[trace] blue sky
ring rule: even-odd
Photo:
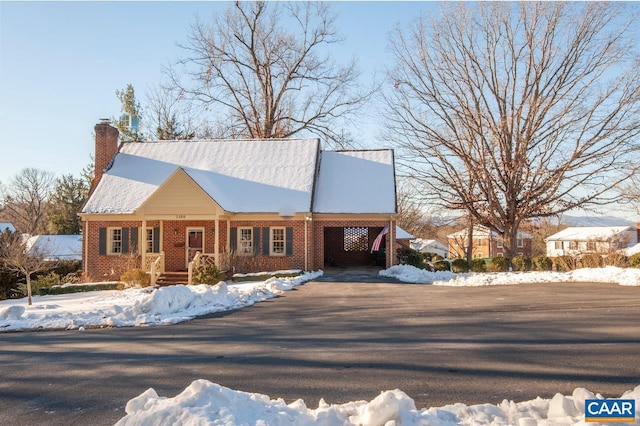
[[[226,9],[227,2],[0,2],[0,182],[6,183],[23,168],[32,167],[50,171],[57,175],[70,173],[77,176],[89,162],[93,149],[92,128],[101,119],[118,115],[121,107],[114,92],[132,82],[139,100],[144,100],[144,92],[162,80],[161,67],[178,57],[180,50],[175,44],[186,40],[190,25],[196,18],[206,19]],[[371,78],[374,72],[382,76],[385,64],[387,34],[396,23],[407,23],[424,12],[437,10],[436,3],[410,2],[334,2],[331,7],[338,16],[338,26],[347,40],[334,53],[339,61],[357,57],[365,78]],[[377,133],[373,112],[350,132],[373,139]],[[371,146],[378,146],[381,142],[371,141]]]

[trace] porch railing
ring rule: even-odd
[[[147,254],[145,258],[145,271],[149,271],[150,275],[150,282],[151,286],[155,286],[158,278],[165,271],[164,264],[164,260],[165,256],[164,252],[154,254]]]

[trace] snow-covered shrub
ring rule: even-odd
[[[131,269],[121,274],[120,280],[130,286],[135,287],[146,287],[150,286],[150,275],[144,271],[140,269]]]
[[[452,272],[457,273],[465,273],[469,272],[469,265],[466,259],[456,259],[451,263],[451,268]]]
[[[621,254],[617,253],[613,253],[608,255],[604,258],[604,265],[609,266],[613,266],[620,267],[624,268],[628,266],[628,258],[625,256]]]
[[[597,254],[585,254],[581,259],[581,261],[582,267],[587,268],[598,268],[603,266],[603,259],[601,255]]]
[[[535,270],[540,271],[551,271],[552,269],[553,264],[550,258],[545,255],[540,255],[533,257],[532,261],[535,269]]]
[[[479,273],[482,272],[486,272],[487,270],[486,263],[484,259],[480,258],[473,258],[471,262],[471,271]]]
[[[450,271],[451,269],[451,265],[448,261],[442,260],[432,261],[432,263],[435,271]]]
[[[497,256],[499,257],[494,257],[491,261],[487,266],[489,271],[494,272],[504,272],[508,270],[510,263],[510,259],[506,257],[502,256]]]
[[[531,270],[532,261],[531,260],[528,256],[524,255],[518,255],[513,258],[512,261],[513,270],[518,271],[527,271]]]

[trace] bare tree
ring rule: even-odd
[[[54,175],[50,172],[45,171],[33,168],[25,168],[15,176],[7,188],[2,201],[3,215],[8,221],[12,222],[17,230],[22,233],[26,233],[33,235],[45,232],[47,224],[47,209],[49,198],[54,187],[55,179]]]
[[[528,218],[553,216],[577,207],[610,202],[611,189],[638,170],[638,138],[640,131],[640,67],[632,37],[638,22],[624,19],[625,5],[617,3],[522,2],[518,3],[481,2],[472,6],[447,4],[434,20],[421,19],[409,28],[399,28],[391,35],[391,47],[396,66],[388,73],[394,84],[385,96],[390,129],[398,143],[399,157],[411,174],[423,184],[425,193],[432,194],[433,201],[448,208],[467,211],[476,222],[495,231],[503,237],[507,257],[515,253],[519,225]]]
[[[225,134],[253,138],[284,138],[303,133],[315,133],[339,146],[343,144],[338,124],[354,118],[355,114],[374,91],[362,91],[358,84],[359,73],[354,60],[345,66],[338,66],[327,49],[342,41],[335,28],[335,19],[326,3],[312,2],[235,2],[224,15],[217,16],[212,25],[197,21],[192,27],[189,41],[183,45],[184,57],[168,71],[173,83],[187,99],[206,109],[221,123],[225,123]]]
[[[198,127],[195,123],[195,118],[187,102],[185,102],[183,92],[179,89],[175,87],[164,85],[158,85],[147,93],[147,102],[148,106],[147,111],[148,117],[150,123],[149,127],[155,133],[153,139],[162,140],[186,140],[196,138],[196,131]]]
[[[36,273],[49,270],[54,268],[57,263],[47,258],[47,251],[48,247],[46,245],[34,246],[29,249],[26,244],[26,240],[18,232],[12,233],[5,232],[0,237],[0,257],[4,264],[5,269],[24,275],[26,279],[28,305],[32,305],[31,276]]]

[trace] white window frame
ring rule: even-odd
[[[524,246],[524,239],[522,238],[517,238],[517,247],[519,248],[523,248]]]
[[[562,246],[564,246],[562,241],[554,241],[554,249],[557,250],[561,250],[565,247]]]
[[[107,230],[107,255],[123,255],[123,248],[122,227],[108,227]],[[119,233],[119,238],[116,238],[116,233]],[[116,247],[119,242],[119,249],[116,249]]]
[[[270,256],[286,256],[286,227],[270,227],[270,231],[269,233],[270,237],[269,246]],[[281,237],[279,234],[276,239],[276,231],[281,231]],[[279,247],[281,243],[281,248]]]
[[[254,238],[253,231],[254,231],[252,227],[237,227],[237,250],[239,256],[254,256],[254,249],[253,244]],[[245,237],[248,236],[248,238]]]

